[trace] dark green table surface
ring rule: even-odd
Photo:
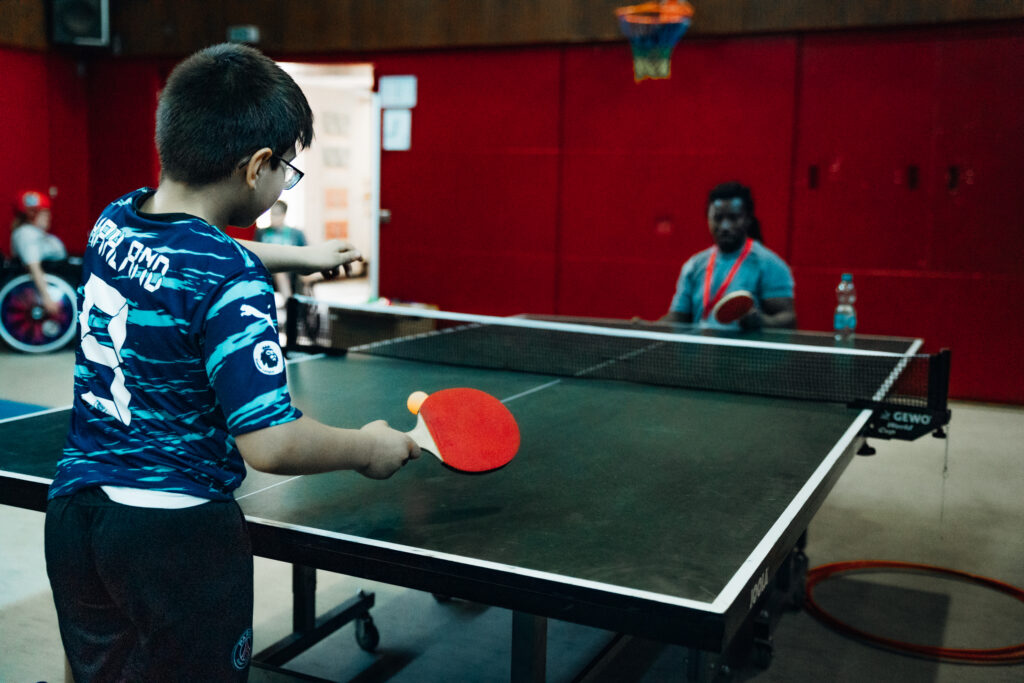
[[[378,417],[405,431],[416,423],[404,406],[409,392],[472,386],[503,399],[519,423],[522,439],[519,455],[503,469],[480,476],[453,473],[427,454],[386,481],[372,481],[348,472],[285,478],[252,471],[235,495],[252,524],[291,534],[288,548],[304,563],[317,565],[332,543],[344,546],[347,556],[364,551],[381,566],[356,562],[352,573],[420,588],[434,585],[416,572],[473,577],[511,588],[513,595],[493,601],[511,607],[520,593],[531,611],[538,609],[534,593],[557,597],[564,590],[585,590],[584,601],[626,601],[636,598],[701,618],[733,609],[749,609],[744,592],[766,571],[774,571],[768,556],[801,531],[845,465],[857,434],[858,413],[842,405],[653,386],[607,380],[586,380],[428,364],[354,354],[306,359],[288,365],[289,381],[295,403],[308,415],[336,426],[358,427]],[[0,424],[0,485],[46,485],[58,457],[67,425],[66,410]],[[481,599],[479,587],[465,596]],[[325,558],[323,567],[340,570]]]

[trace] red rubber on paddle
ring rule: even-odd
[[[481,472],[499,468],[508,463],[517,453],[520,443],[520,436],[518,426],[510,411],[497,399],[486,393],[475,389],[459,388],[442,390],[429,395],[420,408],[419,412],[439,451],[438,455],[445,464],[453,468],[469,472]]]
[[[748,293],[739,291],[733,293],[722,299],[714,309],[714,316],[717,321],[721,323],[730,323],[735,321],[747,314],[753,307],[753,299]]]

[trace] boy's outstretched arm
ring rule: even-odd
[[[336,270],[340,267],[348,271],[348,264],[364,259],[361,254],[352,244],[342,240],[332,239],[315,245],[305,246],[296,246],[241,240],[236,240],[256,255],[267,269],[272,273],[288,271],[292,271],[304,274]]]
[[[250,432],[236,437],[236,443],[245,461],[256,470],[276,474],[309,474],[349,469],[374,479],[388,478],[408,461],[419,457],[420,449],[409,436],[391,428],[382,420],[372,422],[357,430],[331,427],[308,417],[302,417],[291,422]]]

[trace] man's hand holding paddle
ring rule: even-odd
[[[711,318],[722,324],[737,322],[743,330],[755,330],[761,327],[761,316],[755,305],[754,299],[750,292],[743,290],[737,290],[724,296],[716,303],[711,312]]]

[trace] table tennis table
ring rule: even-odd
[[[277,666],[326,632],[355,617],[366,627],[372,596],[363,595],[324,618],[313,615],[309,570],[315,568],[509,609],[513,612],[511,680],[544,680],[546,619],[552,618],[687,647],[687,679],[714,679],[741,639],[770,656],[770,628],[765,613],[769,600],[799,602],[802,592],[802,539],[811,519],[859,447],[872,412],[837,403],[700,390],[632,382],[412,361],[349,350],[345,355],[292,355],[287,372],[294,401],[306,414],[333,425],[355,427],[382,417],[397,429],[410,430],[416,420],[404,407],[410,392],[468,385],[500,397],[518,419],[522,442],[518,456],[505,468],[483,475],[458,475],[427,454],[385,481],[372,481],[348,472],[286,477],[251,471],[235,495],[246,516],[256,555],[292,563],[296,568],[296,634],[259,656]],[[69,409],[56,409],[0,422],[0,503],[44,511],[46,491],[66,433]],[[902,355],[917,352],[920,340],[859,337],[855,345]],[[790,332],[775,336],[766,332],[752,337],[810,346],[835,347],[832,335]],[[363,644],[372,647],[376,635],[362,629]]]

